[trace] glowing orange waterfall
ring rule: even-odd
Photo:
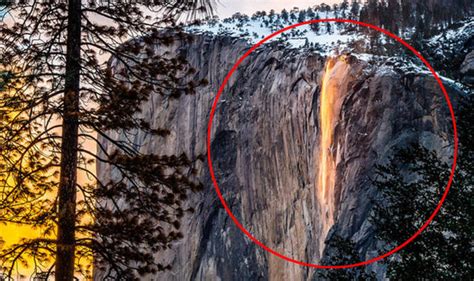
[[[336,171],[334,153],[335,149],[334,140],[334,129],[336,118],[337,98],[338,90],[331,86],[330,82],[335,62],[331,59],[328,60],[322,82],[320,101],[320,134],[319,167],[316,193],[320,207],[320,238],[319,249],[321,255],[324,249],[324,241],[330,228],[334,223],[334,216],[335,206],[334,199],[335,173]]]
[[[327,64],[325,73],[323,78],[320,102],[320,126],[321,130],[320,153],[320,165],[318,183],[321,189],[322,194],[322,198],[327,198],[327,190],[333,185],[334,181],[333,172],[335,171],[332,169],[334,163],[332,155],[333,136],[334,110],[335,98],[335,93],[331,91],[328,86],[331,72],[333,66],[331,60]]]

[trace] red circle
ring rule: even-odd
[[[290,262],[304,266],[323,269],[338,269],[351,268],[370,264],[387,257],[399,251],[409,244],[427,228],[440,209],[447,196],[453,181],[458,153],[458,137],[454,111],[448,94],[441,80],[427,60],[414,48],[402,39],[388,31],[371,24],[347,19],[321,19],[307,21],[291,25],[275,32],[266,37],[257,43],[242,56],[237,61],[227,75],[222,83],[214,100],[210,114],[208,125],[207,138],[208,165],[213,183],[217,194],[226,211],[238,228],[255,243],[270,253]],[[450,176],[445,190],[442,197],[437,206],[426,222],[423,224],[419,230],[404,242],[388,252],[372,259],[358,263],[343,265],[321,265],[303,262],[291,258],[279,253],[265,245],[253,236],[243,227],[230,210],[220,191],[214,172],[212,164],[211,147],[211,136],[212,122],[219,99],[224,89],[230,78],[244,59],[265,42],[278,35],[288,30],[301,26],[314,23],[320,23],[323,22],[333,22],[350,23],[371,28],[393,38],[410,50],[426,65],[431,72],[438,83],[443,93],[450,111],[452,121],[454,136],[454,144],[453,161]]]

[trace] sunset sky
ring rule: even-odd
[[[314,6],[323,3],[330,4],[339,3],[343,0],[217,0],[217,15],[222,18],[228,17],[237,12],[239,12],[250,15],[257,11],[273,9],[278,12],[284,9],[290,10],[294,7],[305,8]]]

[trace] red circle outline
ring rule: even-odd
[[[427,228],[441,208],[447,196],[453,181],[458,154],[458,136],[455,115],[449,96],[441,80],[427,60],[414,48],[402,39],[388,31],[374,25],[358,21],[346,19],[320,19],[318,20],[312,20],[299,23],[288,26],[269,35],[257,43],[242,56],[241,56],[228,73],[220,87],[213,103],[208,123],[207,142],[208,166],[215,190],[222,204],[226,211],[238,228],[254,242],[265,250],[274,255],[287,261],[304,266],[322,269],[338,269],[351,268],[370,264],[385,258],[399,251],[405,247],[421,234]],[[388,252],[379,256],[366,261],[344,265],[320,265],[299,261],[286,256],[268,247],[253,236],[243,227],[231,211],[221,193],[215,176],[212,164],[211,147],[211,139],[212,123],[218,102],[221,95],[230,78],[242,62],[246,58],[261,45],[272,38],[288,30],[301,26],[314,23],[321,23],[324,22],[332,22],[349,23],[367,27],[385,34],[396,40],[415,54],[428,68],[435,78],[443,93],[450,111],[452,121],[454,137],[454,144],[453,161],[450,176],[446,187],[442,197],[437,206],[426,222],[421,227],[419,230],[404,242]]]

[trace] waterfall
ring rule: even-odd
[[[345,76],[349,66],[341,59],[337,60],[331,58],[327,61],[321,85],[320,104],[319,116],[320,126],[320,140],[317,177],[316,195],[319,206],[319,236],[319,248],[321,257],[324,249],[324,242],[330,229],[333,225],[335,221],[335,196],[336,162],[337,146],[334,139],[334,130],[340,110],[341,104],[341,81]]]

